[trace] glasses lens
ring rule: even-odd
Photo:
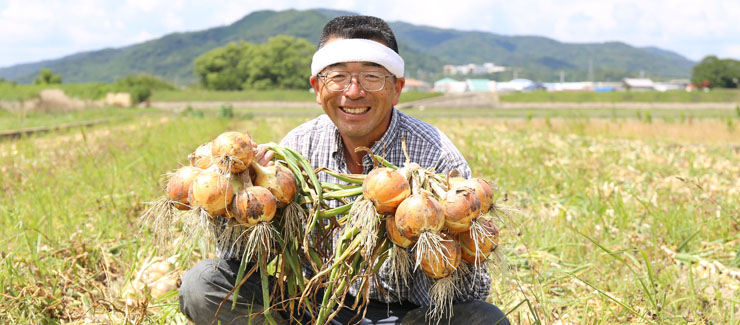
[[[385,81],[385,77],[383,74],[376,72],[362,72],[359,76],[359,81],[362,87],[367,91],[378,91],[382,89],[384,85]]]
[[[383,89],[385,82],[385,75],[379,72],[371,71],[364,71],[357,74],[357,79],[360,85],[365,91],[372,92],[379,91]],[[344,71],[329,71],[324,75],[327,88],[332,91],[342,91],[347,89],[351,83],[352,77],[351,73]]]
[[[349,72],[341,71],[329,71],[325,76],[325,80],[327,88],[334,91],[339,91],[344,90],[351,81],[351,76]]]

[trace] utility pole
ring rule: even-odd
[[[593,82],[594,77],[593,72],[593,64],[592,59],[589,59],[588,74],[588,78],[590,82]]]
[[[560,82],[561,84],[564,83],[564,71],[562,70],[560,70]]]

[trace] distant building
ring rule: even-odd
[[[524,91],[535,90],[540,86],[538,84],[528,79],[515,79],[507,82],[498,82],[496,87],[497,91]]]
[[[503,66],[497,66],[493,63],[488,62],[481,65],[472,64],[472,63],[464,65],[445,65],[443,68],[444,73],[447,75],[470,75],[468,74],[476,75],[487,74],[499,72],[506,71],[507,68]]]
[[[428,83],[417,79],[407,78],[405,80],[405,84],[403,90],[406,91],[415,91],[428,92],[432,90],[432,86]]]
[[[654,90],[654,83],[651,79],[637,78],[623,78],[623,84],[626,90],[635,91],[643,91]]]
[[[496,81],[485,79],[468,79],[465,81],[466,85],[466,92],[495,92],[497,88],[497,84]]]
[[[461,93],[465,92],[467,88],[467,84],[463,81],[459,81],[451,78],[445,78],[434,82],[434,92],[451,93]]]
[[[568,91],[572,92],[585,91],[591,91],[595,88],[592,82],[559,82],[557,83],[544,83],[543,85],[546,90],[554,92],[557,91]]]

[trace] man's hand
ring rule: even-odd
[[[252,140],[252,145],[255,150],[254,160],[261,165],[266,166],[270,166],[274,164],[271,160],[274,158],[274,154],[272,151],[268,151],[266,147],[258,145]]]

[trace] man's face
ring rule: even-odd
[[[317,103],[321,105],[326,113],[337,127],[344,138],[359,139],[372,142],[380,139],[389,125],[393,106],[397,104],[405,81],[401,78],[388,77],[382,90],[375,92],[368,92],[361,88],[356,77],[357,73],[364,71],[379,71],[385,74],[392,74],[383,67],[373,63],[363,62],[348,62],[333,65],[324,69],[321,74],[334,70],[348,71],[353,74],[353,78],[348,89],[338,92],[327,90],[322,79],[312,76],[310,81],[315,91]]]

